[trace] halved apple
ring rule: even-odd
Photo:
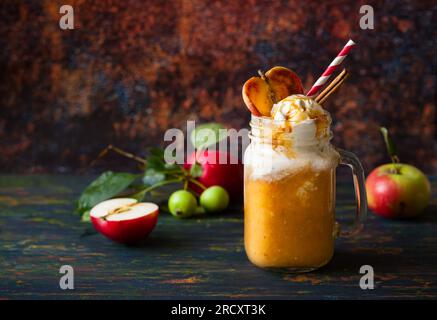
[[[270,116],[273,105],[274,104],[292,94],[303,94],[303,86],[299,77],[292,71],[287,68],[278,66],[269,70],[265,75],[260,72],[261,77],[253,77],[246,81],[242,90],[243,99],[250,112],[256,116]]]
[[[156,204],[147,202],[143,203],[139,203],[136,199],[128,198],[117,198],[101,202],[93,207],[90,212],[90,218],[96,230],[112,240],[126,244],[131,244],[137,242],[146,238],[156,225],[158,217],[159,208]]]

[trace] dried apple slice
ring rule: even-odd
[[[244,102],[253,115],[270,117],[273,104],[293,94],[304,94],[302,82],[299,77],[294,72],[289,69],[284,67],[276,66],[269,70],[265,75],[259,70],[260,77],[252,77],[244,84],[242,93]]]
[[[281,100],[293,94],[303,94],[304,92],[303,86],[301,81],[297,74],[288,68],[277,66],[269,70],[265,75],[267,79],[270,86],[274,93],[276,98],[276,102]]]
[[[271,90],[267,82],[259,77],[253,77],[248,80],[245,83],[242,91],[243,99],[250,112],[256,116],[270,116],[270,113],[273,106],[273,102],[271,96]]]

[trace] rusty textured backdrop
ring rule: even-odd
[[[309,87],[350,36],[359,44],[345,62],[352,75],[343,88],[327,105],[335,120],[335,144],[356,152],[363,161],[367,171],[387,159],[378,130],[380,124],[388,125],[400,147],[401,160],[420,166],[429,173],[437,172],[435,124],[436,116],[436,33],[437,7],[434,1],[322,1],[217,1],[195,0],[153,1],[128,0],[70,1],[37,0],[33,1],[1,0],[0,9],[0,172],[74,172],[86,166],[109,142],[138,154],[144,154],[148,146],[163,145],[163,132],[170,127],[184,127],[186,120],[219,121],[230,127],[240,128],[248,126],[249,114],[243,104],[240,93],[243,82],[259,68],[267,69],[275,64],[291,67],[302,77],[305,87]],[[69,3],[75,8],[75,30],[62,31],[59,27],[59,6]],[[371,4],[375,10],[375,30],[360,30],[359,25],[359,9],[361,4]],[[128,168],[133,164],[117,157],[112,157],[100,166]]]

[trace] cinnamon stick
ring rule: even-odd
[[[341,85],[347,78],[349,74],[344,68],[343,71],[325,88],[315,99],[316,103],[322,104],[326,101],[329,96],[336,92]]]

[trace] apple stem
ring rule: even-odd
[[[264,72],[260,69],[257,71],[262,80],[266,81],[266,82],[268,81],[266,77]]]
[[[206,190],[207,189],[206,186],[201,183],[195,179],[193,178],[189,178],[189,181],[194,184],[198,186],[203,190]]]
[[[386,148],[388,152],[393,164],[394,164],[393,173],[398,174],[400,174],[400,160],[397,154],[397,150],[396,146],[391,138],[388,131],[386,127],[381,127],[380,130],[383,136],[385,142]]]
[[[263,71],[259,69],[258,72],[258,73],[263,81],[264,80],[267,84],[269,89],[269,93],[271,98],[274,104],[278,102],[278,100],[273,90],[272,89],[268,79]]]

